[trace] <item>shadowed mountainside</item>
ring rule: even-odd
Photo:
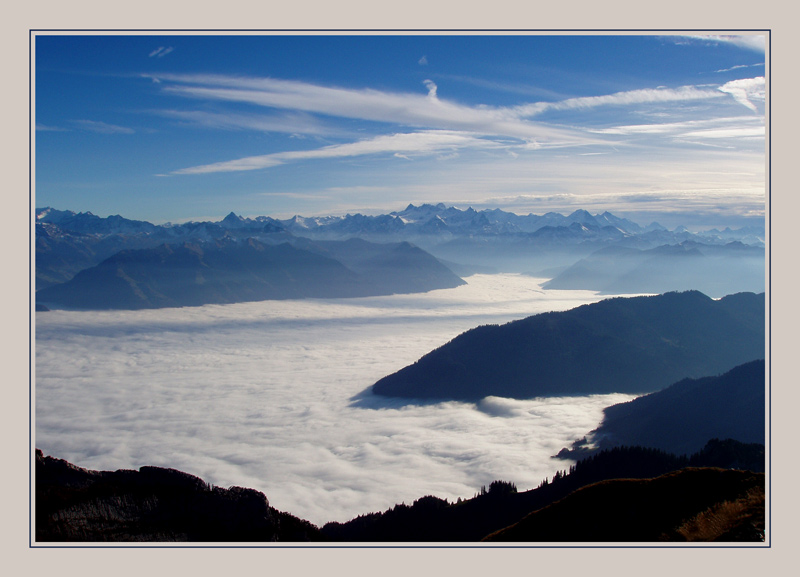
[[[543,396],[609,393],[642,393],[656,391],[684,378],[717,374],[749,361],[765,357],[765,313],[764,294],[740,293],[716,301],[696,291],[645,297],[614,298],[562,312],[544,313],[502,325],[487,325],[470,330],[397,372],[381,379],[371,389],[376,395],[426,399],[478,400],[489,395],[521,399]]]
[[[311,242],[307,248],[297,248],[287,243],[270,245],[251,238],[240,242],[229,239],[199,243],[165,244],[155,248],[121,251],[96,266],[79,272],[68,282],[48,287],[36,292],[37,303],[87,310],[115,309],[138,309],[219,304],[276,299],[361,297],[457,287],[465,282],[427,253],[407,243],[380,245],[359,241],[340,247],[333,243],[326,248],[315,248]],[[355,263],[354,271],[336,258],[336,252],[345,254],[345,260]],[[384,273],[387,266],[395,272],[392,276]]]
[[[731,438],[746,443],[765,443],[765,361],[759,360],[739,366],[720,376],[695,379],[685,379],[657,392],[605,408],[602,424],[585,439],[574,444],[572,450],[563,449],[559,456],[569,458],[580,457],[598,450],[620,445],[635,445],[659,449],[677,454],[688,454],[700,449],[708,438]]]

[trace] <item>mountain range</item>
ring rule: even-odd
[[[102,218],[88,212],[78,213],[46,207],[36,209],[36,288],[40,289],[68,281],[80,271],[95,266],[122,250],[151,249],[163,245],[254,239],[268,245],[287,243],[302,249],[310,241],[340,241],[359,239],[381,244],[404,242],[412,243],[463,274],[474,272],[520,272],[549,277],[602,249],[610,247],[642,251],[690,243],[705,254],[733,243],[731,249],[723,251],[726,259],[717,268],[691,267],[683,274],[689,284],[670,288],[703,288],[712,278],[723,294],[748,290],[764,290],[764,227],[689,232],[682,226],[670,231],[654,222],[646,227],[607,212],[593,215],[582,209],[567,215],[555,213],[519,215],[499,210],[460,209],[442,204],[424,204],[381,215],[350,214],[343,216],[305,217],[297,216],[283,220],[264,216],[245,218],[231,213],[218,222],[194,222],[156,225],[143,221],[130,220],[117,215]],[[621,257],[618,286],[606,287],[594,279],[587,288],[620,292],[645,292],[630,289],[653,271],[631,271],[630,278],[622,276],[630,260]],[[682,269],[678,265],[667,272],[673,276]],[[746,252],[732,250],[741,244],[749,248]],[[742,269],[734,275],[718,273]]]
[[[765,294],[741,293],[714,300],[696,290],[652,296],[612,298],[562,312],[543,313],[502,325],[486,325],[469,330],[402,369],[379,380],[372,387],[373,394],[401,398],[474,401],[490,396],[524,399],[537,397],[615,393],[640,394],[659,390],[683,378],[717,374],[743,363],[765,357]]]

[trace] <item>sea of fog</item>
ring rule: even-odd
[[[517,275],[475,275],[465,286],[422,294],[337,300],[276,301],[141,311],[88,312],[56,311],[35,314],[35,445],[47,454],[95,470],[133,469],[146,465],[176,468],[223,487],[238,485],[264,491],[272,506],[318,524],[349,519],[427,495],[450,499],[468,498],[495,479],[514,482],[520,490],[530,489],[572,463],[550,457],[597,426],[605,406],[633,398],[621,394],[519,401],[492,397],[479,402],[408,403],[362,393],[380,378],[399,369],[466,330],[482,324],[501,323],[546,311],[563,310],[604,298],[591,291],[542,291],[539,279]]]

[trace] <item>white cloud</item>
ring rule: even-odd
[[[759,101],[763,102],[765,99],[765,77],[755,77],[757,78],[741,79],[731,81],[718,88],[719,91],[729,94],[738,102],[754,112],[759,112],[753,101]]]
[[[291,161],[315,159],[338,158],[388,153],[396,155],[427,155],[451,151],[461,148],[478,148],[485,149],[498,147],[498,143],[469,134],[450,131],[424,131],[422,132],[384,135],[351,143],[333,145],[311,150],[282,152],[245,158],[176,170],[172,174],[199,174],[264,169]]]
[[[304,135],[329,135],[340,134],[341,131],[308,114],[302,113],[288,113],[280,115],[263,115],[232,113],[222,113],[203,111],[161,110],[154,112],[159,115],[210,128],[233,130],[250,130],[268,132],[278,132],[287,133],[297,137]]]
[[[172,47],[164,47],[162,46],[152,51],[148,56],[151,58],[155,57],[158,58],[162,58],[170,53],[175,49]]]
[[[694,130],[721,126],[740,125],[744,124],[752,127],[754,123],[763,127],[763,121],[759,119],[751,117],[728,117],[726,118],[706,119],[700,120],[670,123],[647,124],[618,126],[609,128],[593,129],[593,131],[606,134],[682,134],[689,130]]]
[[[428,60],[426,55],[424,55],[419,59],[418,64],[424,66],[428,65]]]
[[[427,79],[423,82],[428,90],[428,97],[436,100],[437,94],[437,85],[432,81]]]
[[[746,49],[762,53],[765,53],[766,36],[762,34],[756,34],[752,35],[700,35],[688,36],[686,37],[706,42],[730,44]]]
[[[763,67],[766,65],[763,63],[757,63],[759,64],[740,65],[736,65],[729,68],[716,70],[715,72],[720,73],[727,72],[735,70],[744,68],[759,67]]]
[[[386,508],[430,494],[453,500],[469,496],[496,478],[514,482],[523,491],[569,465],[549,457],[598,425],[603,406],[631,398],[623,395],[520,401],[490,398],[477,408],[468,402],[415,405],[372,399],[355,407],[350,399],[370,385],[468,328],[490,322],[501,322],[548,310],[563,310],[601,298],[588,291],[540,291],[534,278],[511,275],[471,276],[467,286],[424,294],[341,300],[278,301],[133,312],[52,312],[36,317],[35,443],[44,452],[87,468],[103,470],[151,465],[175,467],[220,486],[242,485],[264,491],[273,506],[320,524]]]
[[[593,141],[576,131],[525,121],[514,108],[472,107],[437,98],[435,84],[427,83],[428,95],[391,93],[368,89],[359,90],[328,87],[301,82],[264,78],[245,78],[209,75],[159,75],[160,80],[173,83],[163,89],[171,94],[204,99],[246,103],[273,108],[296,110],[339,117],[446,130],[460,130],[516,138],[538,138],[555,143],[584,144]]]
[[[686,86],[675,89],[661,88],[636,90],[598,96],[572,98],[554,102],[541,102],[519,106],[514,109],[522,117],[534,116],[549,110],[563,110],[588,109],[603,106],[627,106],[648,103],[659,103],[689,101],[711,99],[720,97],[719,93],[710,89],[699,88],[692,86]]]

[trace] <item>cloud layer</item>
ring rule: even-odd
[[[286,301],[135,312],[77,313],[54,311],[36,316],[35,444],[45,452],[91,469],[131,468],[149,464],[179,468],[220,486],[241,485],[263,490],[274,506],[320,524],[378,510],[431,493],[449,499],[468,497],[495,479],[509,480],[526,490],[568,465],[549,456],[598,425],[603,406],[630,398],[619,395],[522,401],[489,397],[477,405],[455,402],[414,406],[366,397],[353,401],[368,385],[474,325],[511,320],[541,311],[567,309],[600,298],[588,291],[541,291],[535,279],[508,275],[470,277],[468,286],[423,294],[340,301]]]
[[[764,108],[764,77],[732,81],[718,86],[689,86],[632,90],[604,95],[525,104],[509,107],[466,105],[439,98],[437,83],[427,78],[423,83],[427,93],[393,93],[371,89],[340,88],[291,80],[196,74],[165,74],[155,77],[167,95],[236,106],[244,105],[272,111],[268,117],[236,112],[164,111],[160,114],[192,121],[208,127],[231,128],[309,134],[333,134],[333,120],[344,119],[373,122],[383,125],[379,134],[344,137],[345,142],[307,150],[286,150],[172,170],[171,175],[182,175],[261,170],[291,162],[387,154],[402,159],[421,157],[453,155],[458,151],[478,152],[493,149],[514,158],[536,152],[532,159],[542,156],[542,152],[575,147],[589,147],[607,152],[621,146],[641,150],[642,142],[625,139],[633,133],[650,137],[647,146],[663,146],[663,134],[683,123],[734,123],[747,125],[752,119],[741,115],[704,114],[699,118],[680,107],[718,101],[719,111],[729,111],[731,103],[737,103],[755,113]],[[653,107],[673,106],[670,114],[658,113],[673,120],[665,123],[653,122],[636,127],[618,123],[634,111],[643,112]],[[726,137],[726,145],[733,146],[738,136],[758,137],[757,128],[751,125],[724,132],[690,134],[696,139]],[[534,121],[549,114],[566,112],[577,113],[570,126]],[[596,110],[616,111],[598,127],[596,118],[581,128],[581,116]],[[683,142],[690,147],[703,144],[688,140]]]

